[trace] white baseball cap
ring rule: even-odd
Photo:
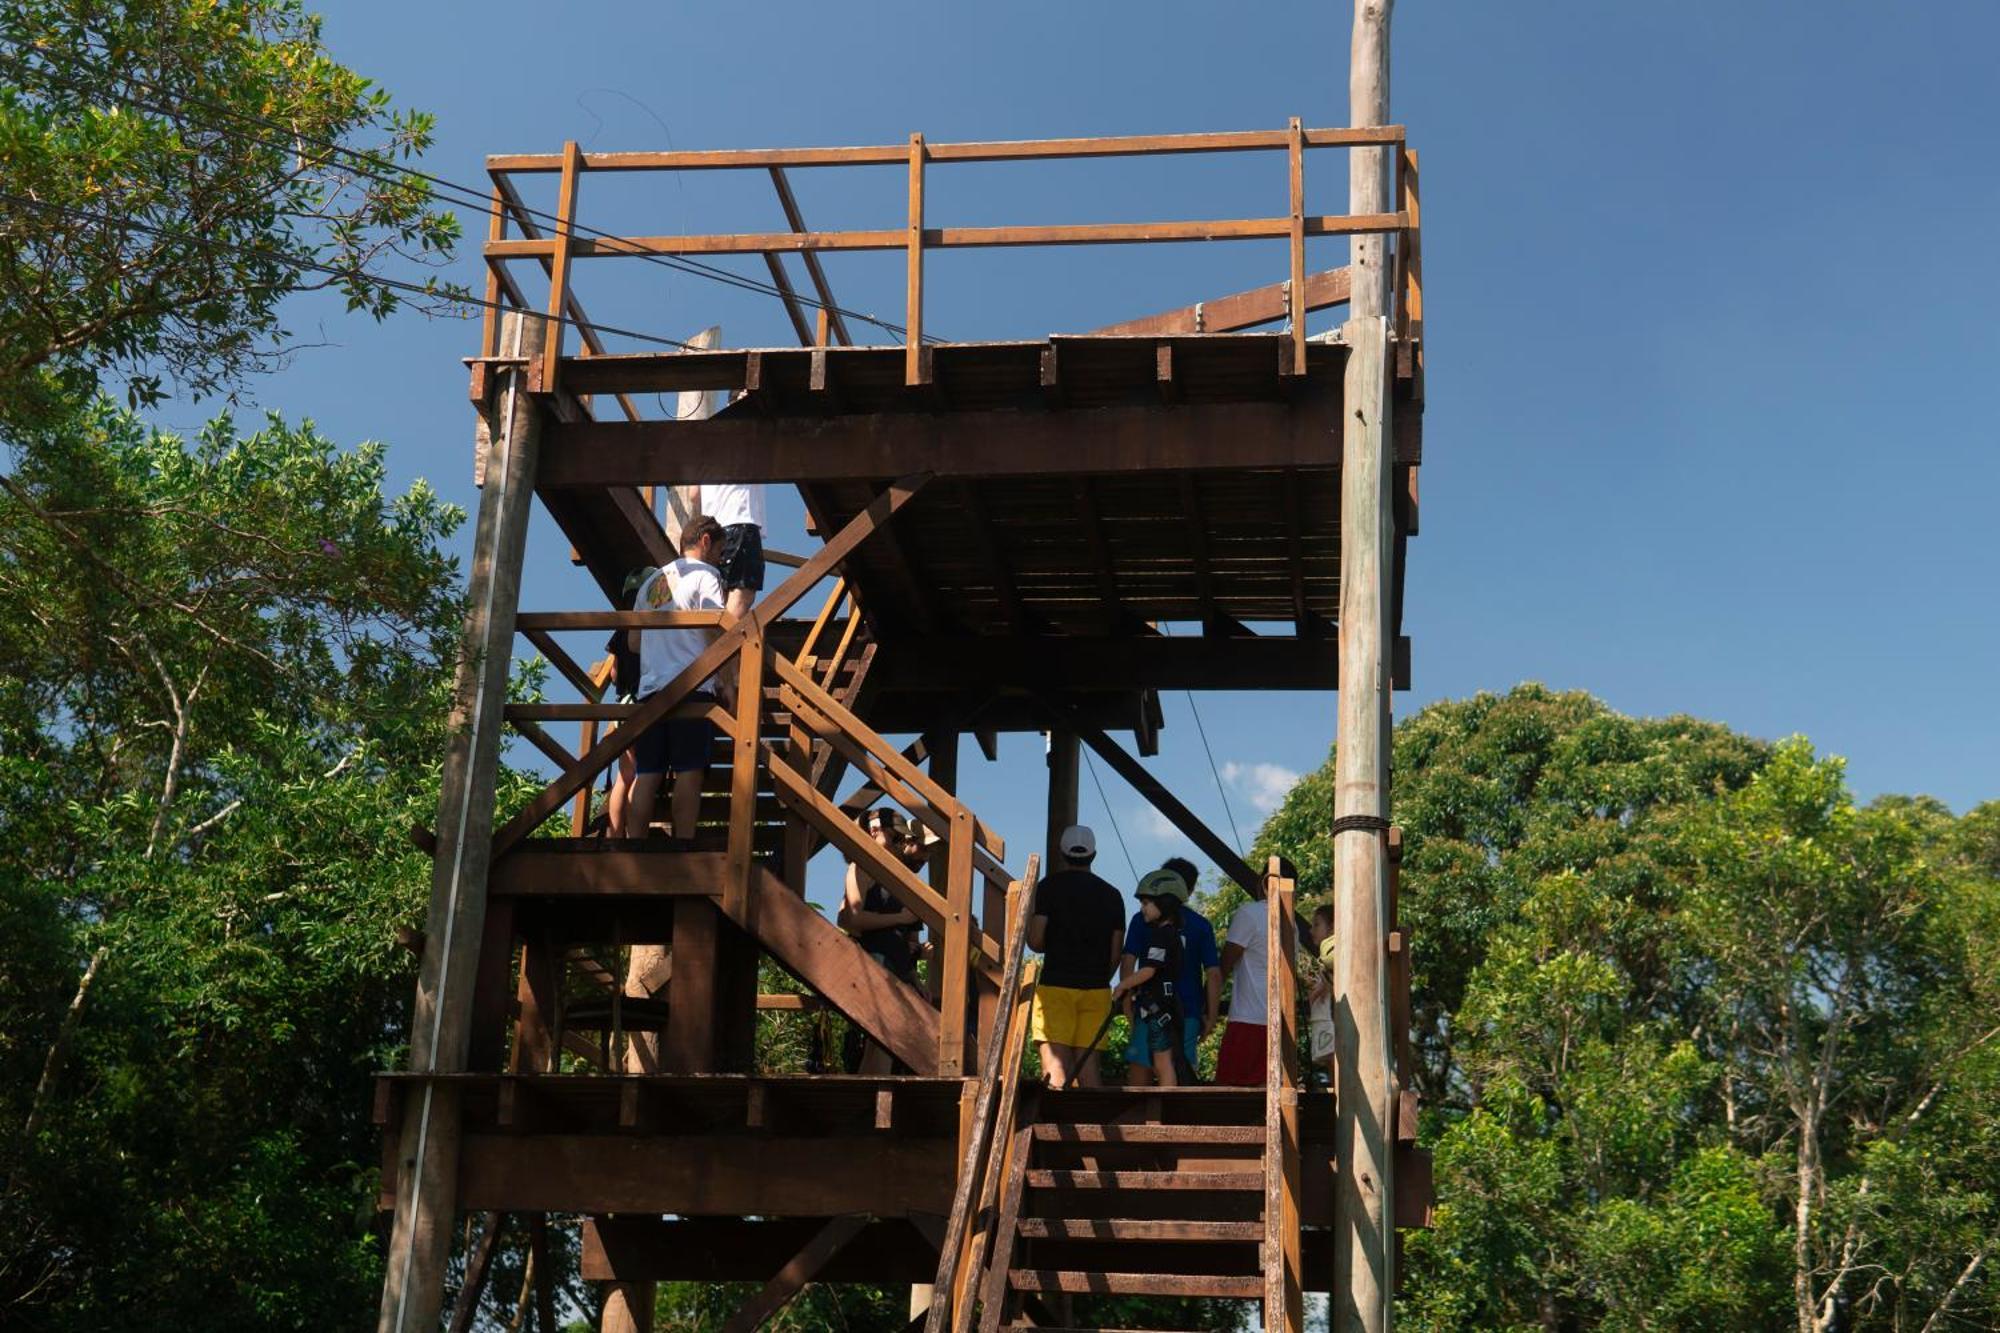
[[[1059,840],[1059,849],[1064,856],[1072,860],[1087,860],[1094,857],[1097,849],[1093,832],[1090,828],[1080,825],[1071,825],[1064,830]]]

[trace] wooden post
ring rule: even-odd
[[[661,1058],[667,1072],[681,1074],[713,1072],[716,1043],[716,1003],[720,913],[713,900],[701,897],[675,898],[668,1013]]]
[[[474,988],[484,930],[496,779],[524,551],[535,483],[541,413],[520,366],[507,366],[489,412],[492,453],[476,529],[463,655],[457,674],[449,747],[445,758],[424,951],[412,1014],[409,1069],[419,1074],[452,1074],[466,1069]],[[448,1082],[426,1081],[407,1097],[398,1139],[394,1214],[378,1328],[384,1333],[431,1333],[439,1322],[445,1268],[452,1247],[460,1128],[458,1092]],[[502,345],[532,360],[544,345],[541,323],[511,312],[502,323]]]
[[[564,321],[568,312],[570,253],[578,177],[581,170],[582,154],[576,141],[567,141],[564,146],[555,229],[555,246],[551,271],[551,290],[546,333],[533,387],[540,393],[555,393],[562,352]]]
[[[1049,782],[1046,815],[1045,864],[1060,870],[1066,865],[1059,843],[1062,832],[1078,820],[1080,743],[1078,735],[1073,731],[1053,730],[1048,735],[1048,754]]]
[[[1304,1321],[1299,1200],[1302,1186],[1298,1100],[1297,933],[1294,921],[1294,882],[1280,877],[1278,859],[1273,856],[1265,882],[1267,954],[1266,1099],[1264,1163],[1265,1212],[1263,1328],[1269,1333],[1301,1333]]]
[[[925,147],[922,133],[912,133],[909,144],[906,316],[906,383],[912,386],[926,382],[923,352],[924,182]]]
[[[1335,958],[1333,984],[1336,1025],[1335,1264],[1330,1329],[1335,1333],[1387,1333],[1391,1326],[1394,1283],[1393,1080],[1386,964],[1388,885],[1386,842],[1389,815],[1390,583],[1394,534],[1391,506],[1388,315],[1390,294],[1383,236],[1355,237],[1342,434],[1338,737],[1334,805]],[[1387,123],[1390,0],[1355,0],[1350,73],[1351,123],[1358,127]],[[1380,149],[1350,149],[1350,208],[1358,214],[1385,210],[1388,154]]]

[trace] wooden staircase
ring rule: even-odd
[[[1260,1299],[1265,1292],[1261,1256],[1265,1235],[1262,1106],[1232,1098],[1222,1100],[1237,1116],[1214,1123],[1164,1122],[1161,1097],[1145,1098],[1123,1120],[1075,1119],[1072,1108],[1098,1100],[1087,1094],[1037,1097],[1034,1117],[1017,1129],[980,1303],[980,1329],[1046,1327],[1050,1315],[1063,1323],[1072,1297],[1087,1295],[1136,1295]],[[1200,1099],[1198,1095],[1174,1097],[1178,1104]]]

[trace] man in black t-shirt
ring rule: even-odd
[[[1049,1087],[1056,1091],[1075,1084],[1094,1087],[1098,1082],[1096,1058],[1083,1058],[1111,1011],[1110,979],[1122,955],[1123,900],[1117,889],[1089,871],[1096,849],[1092,830],[1075,824],[1064,830],[1057,844],[1066,864],[1038,885],[1029,926],[1028,943],[1045,955],[1035,993],[1031,1027]]]

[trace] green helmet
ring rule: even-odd
[[[1177,872],[1162,868],[1149,873],[1141,879],[1135,891],[1135,898],[1142,899],[1160,897],[1171,898],[1183,904],[1189,899],[1189,888],[1186,882]]]

